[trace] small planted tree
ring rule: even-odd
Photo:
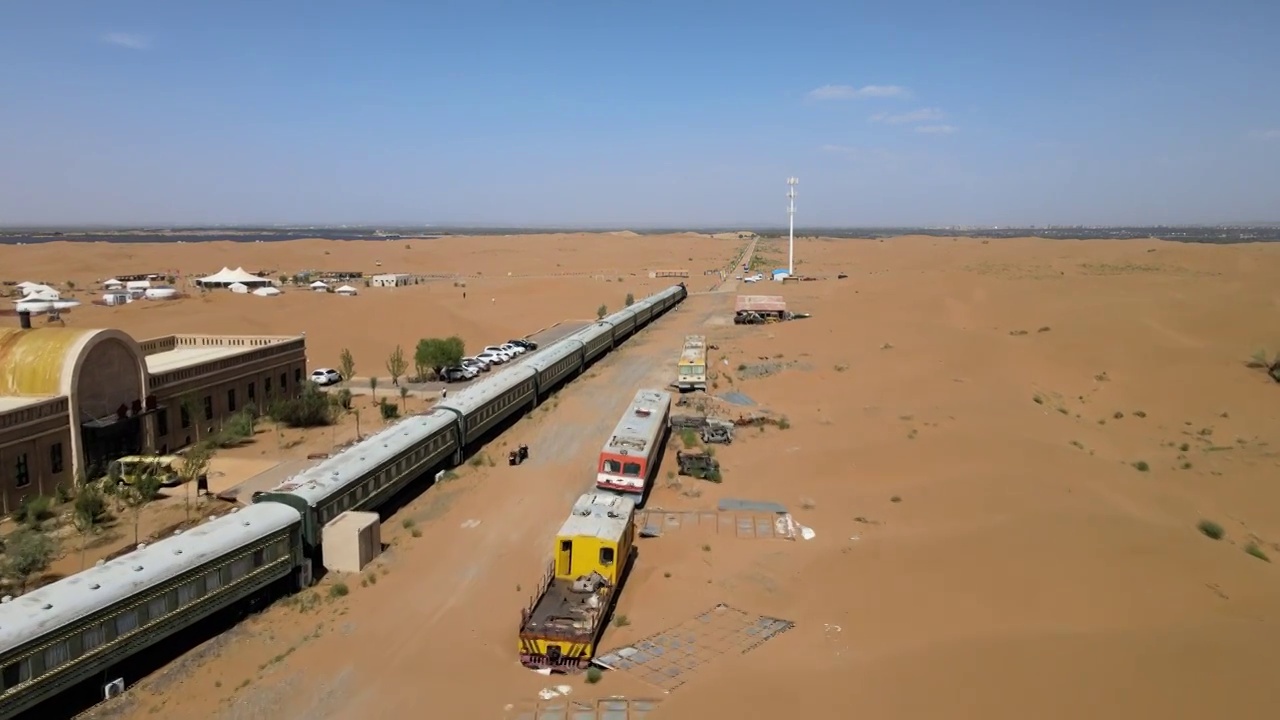
[[[200,477],[206,475],[215,451],[212,445],[208,443],[199,443],[188,449],[183,455],[179,475],[184,484],[185,496],[184,500],[186,519],[190,521],[191,499],[191,486],[198,481]]]
[[[75,528],[81,536],[82,570],[85,566],[85,556],[89,537],[93,534],[98,526],[110,517],[106,500],[100,488],[95,483],[83,483],[78,486],[74,499],[72,517]]]
[[[179,401],[180,411],[184,416],[189,424],[195,428],[194,437],[195,442],[200,442],[200,431],[201,423],[199,413],[202,409],[200,404],[194,394],[188,394],[182,396]]]
[[[354,375],[355,371],[355,362],[352,354],[349,349],[343,348],[340,353],[339,364],[339,370],[342,376],[344,382],[350,382]]]
[[[291,398],[279,398],[271,406],[270,417],[277,422],[295,428],[306,428],[330,425],[333,420],[333,405],[329,396],[309,384],[298,396]]]
[[[379,408],[381,416],[384,421],[389,421],[398,418],[400,414],[400,408],[395,403],[384,398],[379,403]]]
[[[124,489],[122,496],[125,503],[133,512],[133,521],[135,533],[135,546],[139,541],[139,530],[141,509],[148,503],[156,498],[161,488],[162,478],[154,469],[149,467],[146,471],[135,477]]]
[[[407,368],[407,363],[401,346],[397,345],[388,358],[386,362],[386,367],[391,377],[393,386],[399,386],[399,378],[404,375]]]
[[[600,320],[604,318],[608,314],[608,310],[607,305],[601,304],[597,309],[597,319]]]
[[[18,584],[20,591],[24,591],[32,576],[40,573],[48,568],[57,551],[57,544],[54,538],[38,530],[24,529],[11,535],[5,542],[6,573]]]
[[[377,398],[376,392],[378,385],[378,381],[377,377],[371,376],[369,379],[369,386],[371,390],[371,393],[376,402]]]
[[[402,411],[407,411],[407,396],[409,392],[408,388],[402,386],[399,390]]]
[[[625,299],[625,306],[629,307],[633,305],[635,301],[633,293],[627,293]]]

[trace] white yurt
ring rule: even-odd
[[[317,292],[328,292],[329,286],[323,281],[318,280],[313,282],[308,286],[314,291]]]
[[[166,300],[175,299],[179,294],[177,289],[170,287],[160,286],[148,288],[143,292],[146,300]]]
[[[134,280],[126,283],[126,288],[131,291],[138,290],[145,290],[151,287],[151,284],[149,280]]]
[[[358,294],[358,292],[356,288],[349,285],[343,285],[336,290],[336,294],[347,296],[354,296]]]
[[[249,290],[248,286],[242,283],[236,282],[228,285],[227,287],[231,292],[239,294],[247,294]]]
[[[50,286],[37,284],[31,284],[22,289],[24,299],[43,300],[55,300],[60,299],[60,293]]]
[[[120,280],[113,278],[109,278],[101,283],[105,290],[117,290],[125,287],[125,284]]]
[[[281,290],[273,286],[264,286],[256,289],[252,291],[252,294],[262,297],[273,297],[282,294]]]

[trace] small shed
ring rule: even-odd
[[[790,275],[790,272],[785,268],[776,268],[771,273],[771,279],[774,281],[781,281]]]
[[[115,306],[127,304],[133,300],[129,292],[121,291],[109,291],[103,293],[102,300],[102,304],[108,306]]]
[[[386,273],[372,276],[370,283],[372,287],[395,287],[406,286],[412,284],[412,276],[406,273]]]
[[[324,525],[322,536],[322,547],[324,567],[332,572],[359,573],[381,553],[380,518],[377,513],[353,511],[345,511]]]

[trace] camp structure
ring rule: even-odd
[[[358,294],[358,290],[354,287],[350,285],[343,285],[336,290],[336,294],[347,296],[354,296]]]
[[[218,272],[196,281],[199,286],[207,288],[216,287],[230,288],[234,285],[238,284],[245,287],[261,287],[271,285],[271,281],[253,274],[238,266],[234,271],[225,267]]]
[[[263,286],[265,287],[260,287],[252,291],[252,294],[261,297],[273,297],[282,294],[282,291],[273,286]]]
[[[787,311],[785,299],[781,296],[763,295],[739,295],[736,299],[734,324],[760,324],[776,322],[790,319],[791,315]]]
[[[309,285],[312,290],[316,292],[328,292],[329,288],[328,284],[320,280],[316,280]]]

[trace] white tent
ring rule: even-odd
[[[32,301],[56,301],[60,299],[60,294],[56,291],[47,287],[37,290],[29,290],[21,299],[15,300],[15,302]]]
[[[236,283],[247,287],[254,287],[270,285],[270,280],[255,275],[246,271],[242,267],[232,270],[225,267],[221,270],[209,276],[196,280],[199,285],[205,287],[230,287]]]
[[[337,294],[351,296],[358,294],[358,292],[356,288],[349,285],[343,285],[336,290]]]
[[[315,291],[320,292],[327,292],[329,288],[327,284],[322,281],[318,280],[311,283],[309,287]]]
[[[178,290],[171,287],[156,286],[149,288],[144,291],[144,298],[150,300],[163,300],[174,299],[178,294]]]
[[[232,293],[245,294],[249,292],[248,286],[239,282],[235,282],[226,286]]]
[[[33,283],[29,283],[19,287],[24,296],[30,298],[38,296],[42,299],[57,299],[61,296],[57,290],[47,285]]]
[[[44,301],[32,300],[24,300],[16,305],[15,309],[19,312],[35,313],[54,312],[73,308],[81,304],[77,301],[63,300]]]
[[[280,290],[272,285],[258,288],[253,291],[254,295],[262,297],[272,297],[282,294]]]
[[[151,284],[149,280],[134,280],[126,283],[127,290],[145,290],[151,287]]]
[[[108,289],[119,288],[124,286],[123,282],[117,279],[113,278],[109,278],[101,283],[104,288]]]

